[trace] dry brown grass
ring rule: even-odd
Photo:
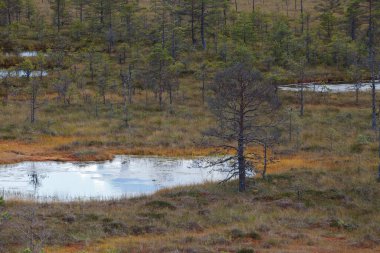
[[[306,114],[304,118],[297,117],[298,101],[295,93],[280,92],[284,110],[293,107],[294,127],[300,129],[299,134],[293,133],[293,141],[287,141],[287,124],[285,120],[281,142],[273,152],[276,162],[269,164],[268,173],[273,174],[270,182],[257,181],[246,194],[236,194],[234,183],[221,186],[212,184],[184,187],[162,191],[154,195],[135,199],[81,203],[33,203],[12,201],[6,202],[5,208],[10,214],[21,208],[37,207],[40,216],[54,233],[46,252],[156,252],[187,251],[214,252],[218,251],[235,252],[243,248],[252,248],[261,252],[357,252],[378,252],[379,248],[379,187],[374,181],[376,168],[378,163],[376,134],[370,130],[370,93],[361,94],[360,106],[355,106],[354,93],[321,95],[306,93]],[[183,156],[204,156],[213,152],[213,148],[202,143],[202,131],[214,124],[206,107],[200,104],[200,90],[193,85],[194,80],[186,79],[181,81],[180,93],[176,94],[174,106],[170,108],[166,97],[164,110],[159,110],[153,95],[149,93],[149,105],[145,107],[145,93],[138,92],[130,109],[132,117],[129,128],[123,127],[122,114],[119,97],[109,96],[109,100],[115,103],[112,111],[109,104],[100,106],[99,117],[94,116],[94,104],[82,105],[79,97],[74,96],[72,106],[63,106],[54,100],[54,94],[45,94],[39,99],[48,101],[38,109],[38,123],[34,126],[28,123],[27,117],[29,110],[25,97],[12,97],[9,105],[0,107],[1,134],[0,149],[0,163],[52,160],[68,161],[75,160],[99,160],[110,159],[116,154]],[[17,252],[23,246],[10,222],[5,229],[3,240],[11,245],[8,252]],[[286,15],[285,1],[268,0],[264,2],[257,0],[257,8]],[[172,204],[175,209],[157,207],[150,209],[145,205],[157,200]],[[239,1],[239,10],[250,11],[251,1]],[[312,79],[324,76],[326,69],[316,69]],[[316,1],[304,0],[306,9],[311,10]],[[253,231],[260,233],[260,239],[254,239],[247,235]],[[75,222],[67,222],[66,215],[75,215]],[[325,78],[339,78],[343,73],[334,73]],[[51,11],[45,2],[39,7],[47,12]],[[249,147],[249,151],[262,152],[261,147]],[[289,16],[298,16],[297,12],[290,8]],[[237,237],[230,231],[239,230],[242,235]],[[331,226],[334,219],[339,221],[337,227]]]
[[[237,252],[242,249],[253,249],[258,252],[378,252],[380,245],[379,231],[380,217],[379,189],[373,169],[357,169],[337,168],[333,171],[329,170],[307,170],[298,167],[295,171],[269,176],[268,181],[258,179],[249,181],[249,188],[246,193],[240,194],[236,192],[237,184],[233,182],[223,185],[208,183],[202,185],[178,187],[171,189],[162,190],[151,196],[119,200],[61,203],[40,203],[13,201],[6,202],[4,209],[14,217],[2,227],[1,239],[6,242],[7,252],[13,253],[25,247],[23,241],[15,231],[12,224],[26,223],[14,215],[18,210],[37,209],[37,219],[45,224],[45,228],[51,236],[47,242],[46,252],[69,253],[152,252]]]
[[[36,8],[41,16],[49,23],[53,22],[52,21],[52,19],[50,18],[53,12],[49,5],[49,1],[45,0],[33,0],[34,4],[35,4]]]
[[[300,1],[290,0],[255,0],[255,9],[262,12],[267,13],[274,13],[283,15],[294,19],[298,19],[300,15]],[[50,16],[52,15],[52,10],[49,5],[48,1],[34,0],[38,11],[39,9],[40,14],[44,16],[48,22],[51,22]],[[305,13],[310,13],[313,17],[316,14],[315,7],[321,1],[317,0],[303,0],[303,4]],[[252,12],[252,0],[236,0],[238,8],[237,9],[238,12]],[[140,0],[139,2],[140,6],[147,8],[151,6],[151,0]],[[231,12],[235,12],[235,1],[231,0]]]
[[[178,94],[172,109],[167,107],[161,112],[150,93],[149,98],[150,105],[146,108],[144,94],[137,94],[131,109],[132,117],[129,128],[123,127],[122,112],[116,103],[112,115],[108,105],[102,106],[98,117],[94,117],[94,105],[82,105],[63,106],[52,100],[38,111],[38,123],[34,126],[27,122],[28,110],[27,104],[16,101],[5,107],[1,107],[0,121],[4,123],[0,132],[3,138],[0,142],[0,163],[11,163],[29,160],[35,161],[52,160],[70,161],[75,160],[97,160],[112,159],[113,155],[120,154],[176,156],[197,156],[208,155],[213,152],[213,148],[202,143],[202,132],[213,124],[206,107],[202,106],[199,100],[199,91],[185,82],[179,94],[185,91],[185,100]],[[356,107],[354,93],[338,94],[330,94],[325,97],[320,94],[306,94],[306,115],[302,119],[297,117],[298,108],[296,94],[281,92],[284,110],[293,108],[294,128],[300,128],[299,135],[294,131],[292,143],[287,140],[288,123],[286,117],[283,126],[283,131],[280,145],[275,145],[274,156],[276,162],[269,165],[269,172],[282,172],[296,167],[313,168],[328,168],[360,166],[376,166],[376,137],[370,129],[370,97],[368,93],[360,93],[360,105]],[[249,150],[261,154],[262,147],[249,147]],[[368,139],[368,143],[358,144],[360,138]],[[89,155],[74,155],[88,150]],[[352,151],[357,146],[363,150]]]
[[[255,0],[255,9],[261,11],[265,13],[279,13],[283,15],[287,15],[287,13],[289,17],[299,17],[300,13],[300,2],[301,1],[297,0],[297,6],[295,7],[295,0]],[[252,12],[252,0],[237,0],[238,12]],[[303,0],[304,10],[306,12],[315,13],[314,8],[319,1],[317,0]],[[150,0],[140,0],[139,2],[142,6],[146,7],[150,6]],[[231,0],[231,11],[235,11],[235,1]],[[288,8],[285,6],[288,1]]]
[[[182,235],[175,234],[166,235],[162,236],[158,235],[141,237],[135,236],[115,238],[104,240],[97,244],[97,245],[86,247],[82,245],[75,245],[62,248],[53,248],[46,251],[48,253],[69,253],[88,252],[101,253],[110,252],[110,249],[114,248],[119,249],[131,248],[134,246],[137,250],[128,252],[157,252],[154,250],[162,247],[162,242],[172,242],[172,248],[184,248],[189,247],[190,250],[193,245],[186,245],[186,243],[182,243],[187,238],[194,240],[202,241],[203,238],[207,238],[211,234],[218,234],[218,229],[212,229],[205,232],[196,233],[192,232],[183,233]],[[332,237],[324,236],[322,231],[313,231],[313,233],[307,234],[301,234],[289,235],[295,237],[299,236],[301,239],[294,239],[288,242],[279,249],[276,247],[267,247],[259,248],[259,252],[276,252],[280,251],[286,253],[292,253],[297,252],[301,253],[305,252],[326,253],[338,253],[343,252],[347,253],[358,252],[367,253],[378,252],[380,251],[380,247],[370,248],[355,248],[348,246],[345,237]],[[260,242],[247,239],[247,240],[238,242],[241,248],[256,249]],[[221,246],[216,248],[214,252],[231,252],[229,246]],[[307,245],[307,239],[312,240],[318,241],[318,245]],[[274,242],[275,240],[270,236],[267,240]],[[113,252],[126,252],[122,250],[116,251]],[[181,246],[177,243],[181,242]]]

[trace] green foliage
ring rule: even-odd
[[[229,57],[228,63],[231,65],[233,65],[237,63],[242,63],[251,66],[253,65],[255,60],[252,52],[249,47],[248,47],[244,45],[240,45],[233,49],[233,50],[231,53],[231,57]]]
[[[256,29],[252,29],[252,27],[256,24],[252,23],[255,21],[253,16],[244,13],[240,15],[239,14],[238,18],[234,24],[231,28],[231,38],[236,41],[243,44],[244,45],[256,43],[257,39]]]
[[[29,248],[25,248],[25,249],[20,252],[23,253],[35,253],[35,251],[34,251]],[[46,251],[40,251],[37,253],[43,253]]]
[[[332,219],[330,222],[330,226],[335,228],[344,229],[350,231],[352,231],[358,228],[358,226],[357,225],[352,223],[348,223],[340,219]]]
[[[366,45],[365,19],[368,6],[361,0],[351,0],[347,3],[337,0],[321,0],[314,4],[317,13],[304,9],[304,16],[311,15],[309,25],[303,18],[303,33],[298,30],[300,20],[284,16],[284,12],[271,14],[258,9],[253,12],[247,9],[237,12],[233,11],[235,7],[228,1],[213,2],[203,0],[203,13],[201,1],[168,2],[163,0],[152,1],[149,6],[137,1],[126,1],[50,0],[51,16],[46,17],[32,0],[23,1],[1,1],[3,12],[10,3],[12,12],[10,24],[0,22],[0,31],[10,31],[3,34],[9,39],[2,39],[0,46],[5,46],[8,51],[23,48],[48,50],[55,47],[48,54],[46,66],[52,68],[66,68],[73,64],[87,64],[90,58],[80,59],[78,52],[93,52],[93,56],[108,53],[111,57],[111,66],[116,66],[119,56],[125,54],[127,62],[122,64],[132,63],[142,73],[136,73],[136,77],[147,76],[145,71],[156,72],[161,60],[167,66],[179,61],[183,64],[187,73],[193,73],[192,65],[199,65],[199,52],[205,53],[202,57],[218,68],[234,61],[254,63],[257,68],[270,72],[275,69],[289,70],[289,62],[296,62],[307,53],[307,63],[314,66],[321,65],[333,66],[344,70],[354,63],[360,68],[365,67]],[[378,13],[378,4],[374,2],[374,13]],[[16,13],[22,13],[20,19],[16,20]],[[93,57],[92,62],[97,62],[101,59]],[[46,39],[51,37],[55,39],[52,43]],[[144,85],[156,88],[157,84]],[[52,26],[48,19],[55,21]],[[145,82],[139,78],[136,82]],[[356,42],[351,43],[347,37]],[[57,29],[61,32],[56,35]],[[206,51],[201,49],[206,46]],[[201,45],[204,39],[205,45]]]
[[[51,8],[52,9],[54,14],[53,21],[53,22],[56,26],[58,30],[59,31],[64,23],[65,23],[68,16],[69,15],[67,5],[68,4],[66,0],[49,0]]]
[[[251,231],[246,234],[247,237],[252,239],[255,240],[259,240],[261,239],[261,235],[255,231]]]
[[[172,58],[166,49],[161,46],[160,44],[157,44],[152,47],[151,52],[149,56],[150,61],[152,65],[157,66],[158,66],[165,63],[167,64],[171,63],[173,59]]]
[[[232,229],[230,232],[230,236],[231,234],[232,239],[242,238],[246,235],[245,234],[242,230],[238,229],[234,228],[236,229]]]
[[[361,134],[359,135],[358,135],[357,139],[357,143],[362,145],[366,145],[371,143],[372,141],[370,136]]]
[[[155,200],[150,202],[149,202],[145,205],[148,207],[155,209],[165,209],[174,210],[176,209],[176,205],[175,207],[174,205],[170,203],[165,201]]]
[[[19,66],[19,68],[24,71],[25,71],[27,77],[29,77],[31,73],[34,68],[34,66],[31,60],[29,59],[25,59]]]
[[[269,42],[272,46],[270,48],[275,61],[276,62],[281,66],[285,64],[288,58],[291,53],[289,50],[290,46],[293,42],[293,35],[290,28],[288,23],[283,19],[279,19],[273,24],[273,28],[269,37]]]
[[[327,39],[331,39],[336,23],[336,18],[332,12],[331,11],[327,11],[327,12],[321,14],[321,17],[320,15],[321,20],[320,27],[322,32],[326,38]]]
[[[236,252],[239,253],[254,253],[255,252],[254,249],[248,248],[242,248],[244,249],[240,249]]]

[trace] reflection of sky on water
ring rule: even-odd
[[[333,93],[348,92],[352,92],[356,90],[354,84],[327,84],[311,83],[307,83],[302,85],[305,87],[303,88],[307,91],[320,92],[329,92]],[[292,91],[296,92],[300,90],[300,84],[292,84],[288,85],[283,85],[279,86],[279,89],[282,90],[288,91]],[[362,83],[358,86],[360,91],[367,91],[371,89],[371,83]],[[376,90],[379,90],[380,88],[379,80],[376,80]]]
[[[27,75],[26,71],[20,70],[4,69],[0,69],[0,79],[8,77],[11,78],[26,77]],[[15,53],[8,53],[2,54],[7,57],[13,56],[17,56],[25,58],[38,56],[38,51],[21,51],[23,52]],[[32,71],[30,75],[30,77],[37,77],[41,76],[41,72],[39,71]],[[48,75],[47,71],[42,71],[42,76],[46,76]],[[46,56],[46,53],[42,55]]]
[[[46,197],[71,198],[82,197],[80,198],[134,196],[141,194],[148,194],[162,188],[198,183],[208,180],[219,180],[224,177],[221,173],[198,167],[193,165],[193,160],[152,157],[117,156],[114,160],[101,163],[71,163],[49,162],[28,162],[12,165],[0,166],[0,190],[19,192],[29,194],[33,194],[34,189],[30,182],[29,174],[33,171],[37,171],[41,176],[41,184],[37,190],[38,196]]]
[[[38,53],[37,51],[23,51],[25,52],[20,52],[19,55],[21,57],[35,57],[39,54]]]
[[[26,58],[31,57],[36,57],[38,55],[38,51],[23,51],[18,53],[5,53],[4,55],[7,57],[13,56],[17,56],[18,55],[20,57]]]
[[[26,77],[27,75],[27,73],[25,71],[21,70],[0,70],[0,79],[3,78],[9,77],[11,78],[22,77]],[[30,77],[39,77],[41,74],[41,72],[39,71],[31,71]],[[42,76],[46,76],[48,75],[47,71],[42,71],[42,75]]]

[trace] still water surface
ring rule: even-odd
[[[12,70],[0,69],[0,79],[5,78],[14,78],[27,77],[27,73],[25,71],[21,70]],[[41,71],[31,71],[30,76],[31,77],[40,77],[41,75],[44,77],[48,75],[47,71],[42,71],[42,74]]]
[[[0,189],[8,198],[15,197],[35,196],[41,199],[48,199],[71,200],[77,198],[85,199],[96,198],[116,198],[126,196],[137,196],[143,194],[149,194],[163,188],[200,183],[208,180],[213,181],[223,179],[223,174],[210,168],[201,168],[195,164],[195,160],[187,159],[176,159],[157,157],[117,156],[114,160],[100,163],[38,162],[27,162],[11,165],[0,166]],[[37,177],[38,184],[33,184],[33,181]]]
[[[3,55],[7,56],[5,57],[15,56],[24,57],[22,58],[34,57],[38,56],[39,51],[23,51],[18,53],[13,52],[9,53],[3,53]]]
[[[329,84],[313,83],[309,83],[303,84],[304,89],[305,91],[331,93],[353,92],[357,89],[362,92],[371,90],[372,86],[371,83],[365,82],[364,83],[356,84],[345,83],[337,84]],[[301,87],[301,84],[292,84],[288,85],[283,85],[279,86],[280,90],[296,92],[300,91]],[[378,79],[375,84],[376,90],[380,90],[380,86],[379,81]]]

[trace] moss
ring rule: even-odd
[[[305,190],[304,193],[306,196],[309,195],[309,198],[311,196],[315,198],[329,199],[332,200],[340,200],[344,199],[346,195],[344,194],[340,191],[336,189],[332,189],[324,190],[325,191],[320,190],[308,189],[309,190]]]
[[[261,239],[261,235],[257,232],[255,231],[251,231],[247,233],[246,236],[246,237],[250,238],[254,240],[259,240]]]
[[[87,221],[95,221],[99,220],[99,215],[94,213],[86,213],[84,217],[84,220]]]
[[[139,216],[148,218],[153,219],[162,219],[166,217],[166,213],[149,212],[143,212],[145,213],[140,213]]]
[[[80,160],[85,159],[88,157],[93,157],[99,154],[97,151],[93,150],[82,150],[78,151],[74,153],[73,154],[74,157]]]
[[[234,229],[232,229],[229,233],[232,239],[242,238],[245,237],[245,233],[241,230],[236,228]]]
[[[185,196],[196,197],[200,196],[199,190],[189,190],[185,191],[173,191],[163,194],[167,197],[172,198],[176,198]]]
[[[250,248],[243,248],[238,250],[237,249],[237,253],[254,253],[255,252],[254,249]]]
[[[338,228],[343,229],[350,231],[352,231],[358,228],[358,225],[357,225],[353,223],[348,223],[338,218],[334,218],[336,219],[331,219],[329,225],[330,223],[330,227]]]
[[[363,152],[364,148],[364,145],[360,143],[355,143],[350,146],[350,151],[351,153],[355,153],[359,154]]]
[[[176,206],[175,206],[169,202],[161,200],[155,200],[147,203],[144,205],[146,206],[153,209],[166,209],[173,210],[177,209]]]
[[[120,221],[115,221],[114,220],[107,222],[103,222],[103,229],[105,233],[112,235],[117,235],[126,234],[128,231],[128,227],[125,223]]]
[[[284,174],[279,174],[267,175],[267,181],[270,183],[274,182],[272,181],[280,180],[291,181],[294,177],[295,176],[287,173],[282,173]]]

